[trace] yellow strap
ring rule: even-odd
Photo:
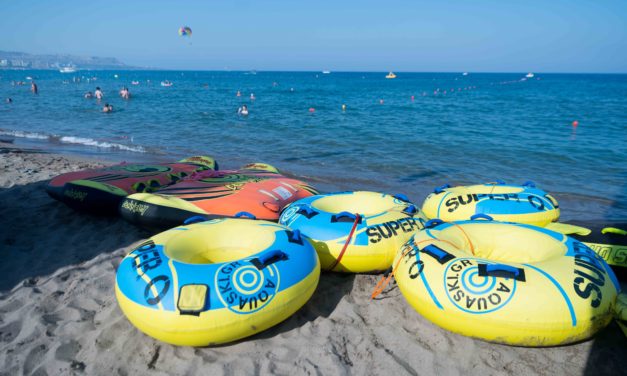
[[[601,233],[604,234],[608,233],[622,235],[627,235],[627,230],[611,227],[607,227],[602,229]]]
[[[583,236],[588,236],[591,232],[591,230],[587,228],[570,224],[555,222],[554,223],[550,223],[545,226],[547,229],[561,233],[566,235],[575,234]]]

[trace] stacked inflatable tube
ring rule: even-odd
[[[619,287],[616,277],[606,262],[581,242],[556,232],[529,225],[478,220],[446,223],[435,219],[425,224],[425,228],[408,241],[393,261],[397,268],[394,274],[403,295],[418,312],[434,323],[453,332],[494,342],[523,346],[553,346],[579,341],[590,337],[608,324],[614,315],[614,307]]]
[[[139,330],[159,340],[177,345],[196,346],[214,345],[233,341],[262,331],[284,320],[303,306],[313,294],[319,280],[320,268],[318,258],[311,245],[296,232],[275,223],[242,219],[218,219],[172,229],[157,235],[128,254],[122,261],[117,271],[115,289],[118,302],[125,315]]]
[[[145,228],[161,230],[181,225],[188,217],[199,216],[208,219],[234,216],[241,211],[249,212],[259,219],[277,221],[281,210],[294,201],[318,193],[315,189],[304,182],[283,176],[271,165],[256,163],[245,166],[239,170],[209,171],[197,174],[174,185],[158,190],[153,193],[139,193],[128,196],[120,206],[120,213],[123,218],[134,224]]]
[[[383,271],[389,268],[399,247],[416,231],[421,229],[426,219],[419,209],[404,196],[400,195],[395,196],[374,192],[357,191],[359,192],[343,192],[314,196],[297,201],[284,210],[280,218],[279,223],[301,231],[312,243],[320,258],[322,269],[342,272],[363,273]]]
[[[466,220],[476,214],[486,214],[497,220],[530,224],[540,226],[544,226],[559,219],[560,211],[557,201],[544,191],[537,188],[533,182],[527,182],[522,185],[510,185],[500,182],[468,186],[451,187],[447,185],[436,188],[425,200],[422,209],[426,216],[431,219],[437,218],[445,221]]]
[[[174,183],[190,175],[201,171],[217,169],[217,165],[213,158],[205,156],[188,157],[176,163],[150,164],[122,164],[101,168],[68,173],[60,175],[52,179],[46,186],[46,191],[51,197],[60,201],[75,209],[87,211],[96,214],[117,214],[119,204],[127,195],[139,192],[149,192]]]
[[[547,228],[567,235],[582,242],[591,248],[605,260],[610,266],[623,268],[622,272],[625,272],[624,268],[627,268],[627,223],[619,221],[568,221],[549,224]]]

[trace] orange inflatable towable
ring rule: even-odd
[[[277,221],[281,210],[294,201],[317,194],[316,190],[307,183],[281,175],[277,169],[270,165],[259,163],[245,165],[239,170],[207,171],[193,175],[176,184],[152,193],[139,193],[128,196],[120,205],[120,214],[128,221],[142,227],[158,230],[174,227],[182,224],[191,217],[198,216],[203,220],[224,217],[235,217],[241,212],[246,212],[249,216],[265,220]]]

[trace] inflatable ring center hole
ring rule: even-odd
[[[470,249],[469,240],[474,248],[474,257],[485,258],[493,261],[509,263],[533,263],[547,260],[564,255],[565,249],[562,242],[554,237],[547,231],[540,231],[536,228],[521,226],[515,226],[489,222],[463,224],[463,232],[456,226],[448,226],[440,231],[436,238],[448,240],[460,249]],[[448,244],[441,244],[445,249]]]
[[[165,249],[166,254],[175,261],[192,264],[204,264],[225,263],[249,257],[271,246],[276,238],[275,233],[269,231],[255,222],[248,220],[241,220],[235,226],[232,221],[229,225],[213,224],[211,229],[215,231],[215,236],[208,236],[207,231],[203,229],[203,223],[191,226],[185,231],[181,231],[167,242]]]
[[[368,216],[391,210],[399,205],[394,202],[394,198],[391,196],[382,197],[381,193],[367,192],[357,192],[349,194],[333,195],[321,198],[312,203],[312,207],[320,211],[334,213],[345,212],[354,213],[358,213],[363,216]]]

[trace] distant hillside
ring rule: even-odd
[[[38,55],[19,52],[0,51],[0,69],[57,69],[68,66],[72,66],[78,69],[87,70],[129,69],[138,69],[138,67],[129,66],[121,62],[117,58],[103,57],[96,57],[54,54],[48,55]]]

